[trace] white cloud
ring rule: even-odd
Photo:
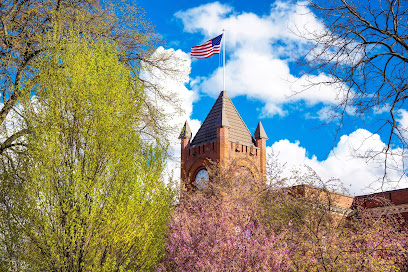
[[[297,77],[290,71],[289,62],[303,55],[308,40],[299,37],[299,33],[319,33],[324,31],[324,26],[316,18],[303,2],[296,4],[278,1],[272,5],[268,15],[259,16],[253,13],[238,13],[230,6],[216,2],[179,12],[174,15],[183,21],[185,32],[200,33],[205,35],[206,40],[219,34],[222,28],[226,28],[226,48],[229,59],[226,64],[226,88],[230,96],[245,95],[262,101],[266,104],[262,110],[262,116],[285,115],[286,113],[282,106],[286,103],[292,103],[302,100],[309,106],[319,103],[334,104],[343,98],[345,89],[343,85],[317,84],[319,82],[328,82],[333,80],[324,74]],[[215,97],[220,90],[220,80],[222,76],[222,68],[218,68],[207,77],[196,78],[192,89],[203,92]]]
[[[169,97],[171,102],[178,101],[176,107],[170,103],[168,103],[159,97],[156,98],[158,105],[160,102],[160,108],[163,114],[169,116],[168,121],[168,125],[180,130],[185,121],[188,120],[193,130],[195,129],[200,122],[197,120],[190,120],[194,103],[198,98],[197,93],[192,90],[190,90],[184,85],[190,81],[189,77],[191,62],[189,55],[181,50],[165,49],[162,47],[158,47],[152,57],[153,60],[160,62],[161,70],[144,64],[143,68],[142,77],[146,79],[159,89],[161,93]],[[178,142],[177,135],[172,138],[172,143]],[[150,95],[156,95],[156,92],[149,92]]]
[[[316,115],[313,114],[308,112],[305,116],[308,119],[317,119],[324,122],[328,123],[334,121],[339,121],[340,117],[339,113],[332,109],[334,108],[327,106],[323,106],[316,114]]]
[[[294,46],[299,43],[306,43],[304,39],[299,37],[299,34],[322,32],[324,27],[316,18],[307,7],[306,2],[301,2],[294,4],[280,1],[276,1],[271,7],[269,15],[259,16],[253,13],[244,12],[240,13],[235,12],[231,6],[217,2],[209,3],[184,11],[180,11],[175,14],[177,18],[181,19],[184,25],[184,31],[191,33],[201,33],[205,35],[205,40],[219,34],[222,28],[226,28],[227,42],[227,48],[235,51],[238,48],[248,47],[252,50],[255,49],[263,51],[271,49],[270,44],[282,40]],[[288,56],[292,52],[281,52]],[[276,52],[271,52],[276,56]]]
[[[7,115],[3,123],[1,124],[0,129],[0,140],[1,144],[3,142],[14,134],[23,129],[26,128],[24,118],[23,118],[21,113],[22,113],[23,108],[20,104],[16,104],[10,111]],[[4,104],[0,102],[0,109],[3,108]]]
[[[408,138],[408,111],[404,110],[405,109],[401,109],[399,110],[398,111],[398,116],[399,118],[397,120],[398,124],[398,128],[402,137],[406,138],[406,142]]]
[[[170,155],[166,172],[170,176],[173,169],[173,178],[177,180],[179,178],[180,160],[180,142],[178,137],[184,123],[187,120],[194,136],[201,125],[201,121],[194,119],[190,119],[192,112],[193,104],[198,98],[197,93],[189,89],[184,85],[190,81],[189,77],[191,62],[189,55],[181,50],[167,49],[159,46],[151,58],[160,64],[162,69],[160,69],[143,64],[142,77],[149,80],[163,94],[170,97],[171,101],[179,101],[176,107],[157,97],[156,99],[162,113],[167,116],[168,125],[174,128],[174,133],[171,134],[169,151]],[[149,95],[156,95],[153,91]],[[180,107],[182,111],[179,111]],[[164,178],[170,178],[168,176]]]
[[[389,104],[384,104],[386,105],[380,105],[374,106],[372,110],[373,110],[373,114],[382,114],[382,113],[390,111],[391,108]]]
[[[338,178],[349,190],[352,195],[359,195],[381,190],[387,190],[399,188],[404,188],[408,186],[408,180],[406,176],[401,179],[401,170],[403,167],[403,160],[408,161],[402,155],[402,150],[397,148],[392,150],[393,155],[389,157],[387,163],[389,167],[387,173],[386,181],[383,185],[382,179],[384,175],[384,162],[385,156],[381,153],[386,146],[377,134],[373,134],[366,130],[362,129],[358,129],[349,135],[343,135],[337,145],[328,156],[325,160],[319,162],[315,156],[308,156],[306,149],[300,146],[299,142],[292,143],[287,140],[281,140],[268,147],[269,152],[273,152],[281,164],[286,163],[286,171],[283,176],[290,176],[288,170],[293,167],[298,168],[304,165],[310,166],[324,180],[328,180],[331,178]],[[373,158],[372,154],[380,154]]]

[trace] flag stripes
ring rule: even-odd
[[[223,34],[220,35],[212,39],[207,41],[204,43],[200,45],[195,46],[191,48],[191,58],[195,58],[200,59],[207,58],[215,54],[219,54],[220,53],[221,41]]]

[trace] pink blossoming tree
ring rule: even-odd
[[[284,233],[277,235],[263,222],[260,195],[261,184],[257,182],[251,177],[245,176],[235,176],[232,171],[219,169],[211,171],[212,181],[206,188],[182,196],[180,203],[173,216],[173,220],[169,227],[167,245],[166,244],[167,254],[160,266],[160,271],[281,271],[286,269],[288,261],[288,249],[283,239]]]
[[[165,256],[159,266],[158,271],[339,271],[406,271],[408,240],[406,231],[402,230],[394,216],[380,216],[363,210],[355,211],[353,216],[350,210],[339,211],[336,205],[334,187],[328,189],[320,180],[313,171],[298,177],[300,182],[305,185],[306,191],[302,195],[280,180],[269,184],[250,175],[244,174],[232,163],[229,168],[214,167],[210,172],[211,180],[204,189],[183,194],[168,229]]]

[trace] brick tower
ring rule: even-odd
[[[260,120],[253,137],[226,92],[222,91],[204,121],[194,138],[191,140],[192,134],[187,121],[185,123],[179,137],[181,141],[181,180],[185,183],[186,189],[191,188],[201,188],[209,178],[206,170],[209,160],[225,165],[234,160],[241,168],[249,171],[254,176],[266,179],[266,140],[268,139]]]

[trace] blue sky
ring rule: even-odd
[[[226,90],[252,134],[255,130],[258,120],[262,121],[269,138],[267,145],[288,168],[309,165],[325,180],[338,177],[354,195],[370,192],[379,188],[381,184],[375,181],[383,174],[382,160],[367,161],[363,159],[357,159],[354,155],[374,151],[383,147],[386,135],[377,135],[374,121],[381,116],[381,110],[373,110],[372,114],[366,117],[365,123],[355,119],[351,108],[344,126],[337,138],[335,137],[338,119],[328,124],[331,108],[342,97],[333,86],[314,87],[296,95],[292,94],[306,89],[308,80],[317,81],[326,79],[328,75],[317,73],[307,78],[295,62],[306,53],[307,42],[296,34],[296,30],[321,31],[324,27],[318,18],[313,15],[304,2],[270,1],[152,1],[142,0],[137,2],[145,10],[147,18],[156,26],[156,30],[166,41],[164,48],[158,48],[157,55],[172,51],[183,61],[179,64],[186,69],[180,80],[163,80],[163,87],[174,91],[183,99],[184,115],[175,119],[175,125],[181,127],[183,120],[188,119],[194,133],[205,118],[222,88],[222,71],[218,54],[208,59],[190,61],[188,56],[190,48],[218,35],[226,28]],[[402,111],[399,118],[400,125],[408,125],[408,115],[406,111]],[[399,180],[399,172],[389,172],[390,179]],[[408,187],[406,179],[400,181],[397,187]],[[394,189],[394,184],[382,189]]]

